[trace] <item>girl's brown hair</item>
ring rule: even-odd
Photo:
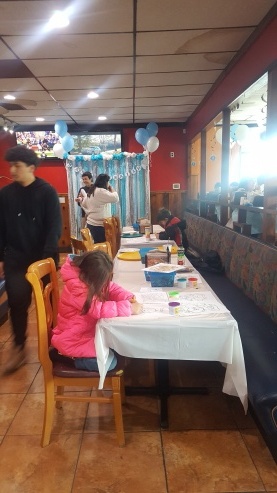
[[[108,300],[109,284],[112,278],[113,268],[113,263],[108,254],[100,250],[96,250],[91,252],[87,252],[79,256],[74,257],[71,264],[79,268],[80,271],[79,276],[80,280],[86,284],[88,288],[87,298],[80,313],[85,315],[89,311],[93,298],[97,299],[100,301],[104,301]]]

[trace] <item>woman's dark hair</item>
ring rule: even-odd
[[[162,220],[168,219],[171,215],[171,212],[168,210],[164,208],[160,208],[158,212],[157,219],[158,222]]]
[[[79,256],[74,257],[71,264],[79,268],[80,271],[79,276],[80,280],[86,284],[88,288],[87,298],[80,313],[84,315],[89,311],[93,298],[97,299],[101,301],[106,301],[108,297],[109,282],[112,280],[113,266],[112,259],[104,251],[96,250],[91,252],[87,252]]]
[[[108,174],[99,174],[96,179],[94,183],[90,188],[87,194],[89,198],[92,195],[94,195],[94,192],[96,188],[103,188],[107,190],[110,177]]]
[[[40,161],[37,155],[32,149],[28,149],[28,148],[22,145],[17,145],[7,150],[6,154],[5,155],[5,160],[8,162],[13,162],[20,161],[24,163],[28,166],[34,165],[36,167],[39,165]]]

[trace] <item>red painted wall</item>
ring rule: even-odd
[[[181,189],[185,191],[186,187],[185,145],[184,142],[184,135],[181,128],[177,127],[160,127],[157,136],[159,140],[159,147],[151,156],[150,181],[150,187],[151,191],[172,190],[172,183],[180,183]],[[56,189],[58,193],[67,193],[67,182],[66,171],[62,160],[42,161],[36,171],[36,175],[44,179],[53,185]],[[10,176],[9,171],[9,165],[5,162],[4,157],[6,150],[12,146],[16,145],[15,136],[3,131],[0,134],[0,175]],[[122,130],[123,136],[123,143],[124,151],[129,152],[142,153],[144,149],[135,139],[135,128],[126,128]],[[0,187],[10,182],[5,179],[0,179]],[[174,152],[174,158],[170,158],[170,152]]]

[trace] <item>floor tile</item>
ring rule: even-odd
[[[8,394],[2,394],[0,401],[0,435],[4,435],[6,433],[12,422],[25,397],[25,393],[19,394],[14,394],[10,393]]]
[[[190,431],[188,432],[163,432],[163,443],[165,459],[165,465],[168,477],[169,493],[196,493],[255,492],[264,491],[264,487],[256,468],[251,459],[239,431]]]
[[[40,394],[28,394],[25,399],[13,421],[8,432],[8,435],[41,435],[43,421],[44,403],[44,393]],[[84,425],[87,412],[88,403],[65,402],[62,409],[55,408],[53,425],[52,429],[51,442],[54,434],[65,434],[69,433],[73,434],[82,432]]]
[[[167,493],[166,482],[161,449],[160,433],[144,433],[128,434],[127,445],[121,448],[116,446],[114,442],[115,437],[111,435],[85,435],[83,440],[76,472],[72,493],[90,493],[94,492],[127,493]]]
[[[170,396],[168,403],[169,413],[169,424],[170,430],[207,429],[238,429],[232,414],[229,408],[224,395],[219,391],[210,391],[210,393],[206,395],[176,395]]]
[[[32,364],[27,364],[18,369],[17,371],[9,375],[2,375],[1,373],[0,380],[0,393],[26,393],[28,390],[40,367],[38,363],[34,363]],[[0,368],[0,374],[2,371],[1,366]]]
[[[173,386],[201,386],[214,387],[222,389],[225,375],[225,368],[220,363],[216,362],[188,361],[170,361],[169,367],[170,373],[170,381]]]
[[[1,492],[6,493],[34,493],[38,492],[43,493],[71,493],[71,489],[80,448],[81,439],[81,435],[62,435],[55,437],[49,446],[41,448],[36,436],[6,436],[1,445],[0,477],[1,487]]]
[[[257,429],[252,430],[242,431],[243,440],[244,439],[249,452],[265,486],[266,490],[272,492],[273,490],[277,490],[277,466],[268,449],[263,439]]]

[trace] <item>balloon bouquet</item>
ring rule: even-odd
[[[55,156],[61,159],[66,159],[68,156],[68,152],[70,152],[74,147],[74,140],[72,136],[67,132],[68,128],[66,122],[62,120],[58,120],[55,124],[54,129],[55,129],[55,133],[60,137],[60,143],[56,143],[53,147],[53,151]]]
[[[158,132],[158,126],[155,122],[151,122],[147,124],[146,128],[141,128],[137,129],[135,133],[135,137],[138,143],[141,144],[144,148],[146,150],[150,153],[154,152],[158,149],[159,145],[159,140],[156,136]]]

